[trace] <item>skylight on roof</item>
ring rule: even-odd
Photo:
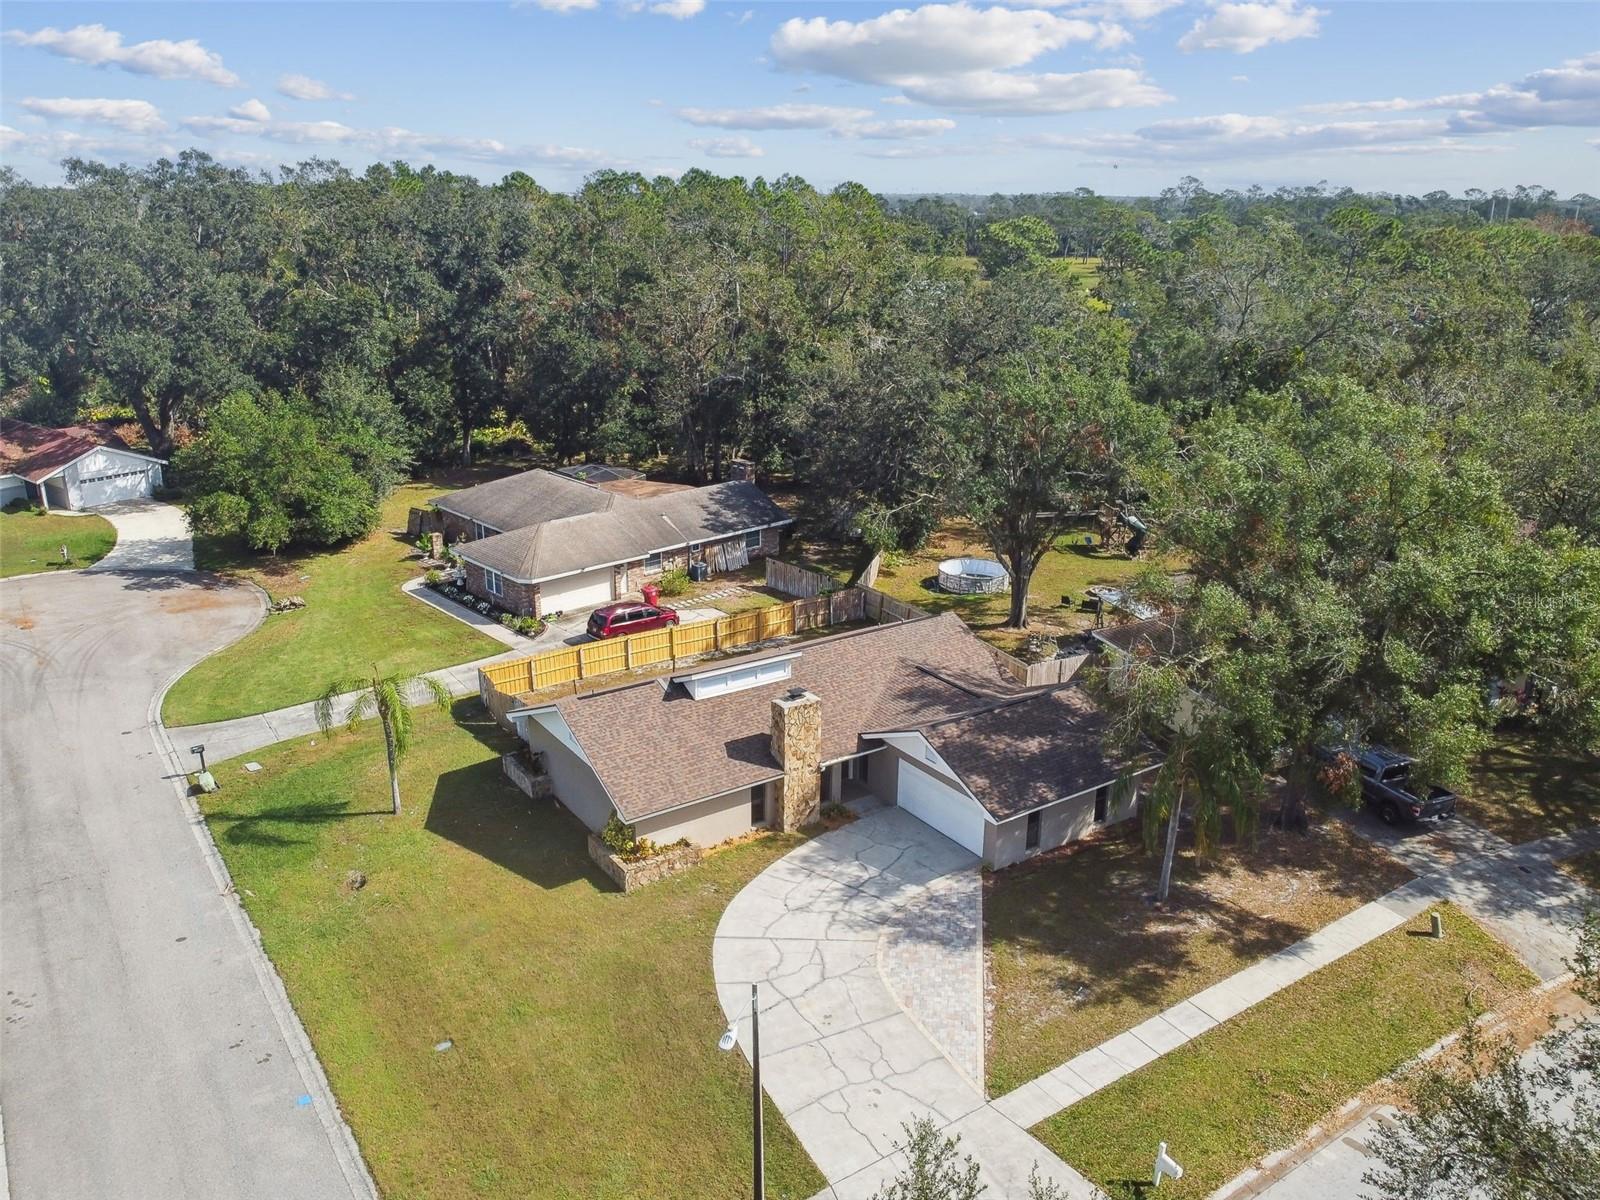
[[[798,652],[751,662],[735,663],[684,675],[673,676],[673,681],[682,685],[692,698],[696,701],[781,682],[790,678],[794,661],[801,656]]]

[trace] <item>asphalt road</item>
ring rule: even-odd
[[[260,599],[249,589],[207,583],[193,573],[88,572],[0,582],[0,970],[5,1017],[0,1034],[0,1102],[13,1200],[346,1199],[374,1194],[301,1030],[237,903],[225,894],[202,827],[197,829],[154,721],[154,700],[169,681],[208,651],[247,632],[260,616]]]

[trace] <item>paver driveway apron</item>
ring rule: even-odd
[[[0,686],[8,711],[0,726],[0,907],[5,935],[0,964],[7,1014],[0,1032],[0,1092],[10,1189],[17,1200],[338,1200],[371,1196],[370,1184],[300,1029],[234,898],[224,893],[173,776],[178,773],[155,724],[155,702],[163,685],[209,650],[244,635],[261,616],[259,594],[187,573],[151,569],[155,548],[171,553],[171,509],[135,515],[153,527],[137,555],[131,538],[102,569],[0,581]]]
[[[748,1054],[749,1022],[743,1019],[752,981],[762,984],[762,1083],[839,1197],[871,1194],[900,1164],[891,1154],[905,1122],[923,1115],[962,1137],[962,1149],[977,1158],[996,1197],[1024,1194],[1030,1167],[1081,1196],[1088,1191],[1080,1176],[985,1102],[982,1092],[979,882],[976,857],[901,810],[888,807],[809,841],[762,872],[732,901],[719,924],[713,947],[714,975],[724,1013],[739,1020],[740,1042]]]

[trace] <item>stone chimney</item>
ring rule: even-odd
[[[785,773],[777,785],[777,808],[773,823],[780,831],[792,831],[816,821],[820,816],[821,786],[821,721],[820,698],[797,686],[772,701],[770,743],[771,752]]]

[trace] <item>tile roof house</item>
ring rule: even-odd
[[[780,652],[735,657],[670,676],[512,710],[509,715],[550,776],[557,797],[593,831],[616,815],[653,840],[715,844],[758,827],[796,828],[817,818],[821,805],[869,796],[907,809],[993,866],[1004,866],[1133,814],[1137,798],[1112,787],[1118,779],[1153,769],[1153,764],[1119,762],[1104,752],[1105,716],[1079,686],[1022,690],[956,615],[944,615],[810,640]]]
[[[446,535],[463,559],[467,589],[509,610],[536,617],[590,608],[618,599],[663,570],[703,561],[709,570],[734,569],[759,556],[777,552],[780,531],[793,520],[752,482],[732,481],[696,488],[679,488],[608,474],[598,482],[561,473],[534,469],[429,501],[443,517]]]
[[[129,499],[149,496],[162,484],[164,460],[133,451],[107,427],[93,425],[48,428],[5,417],[0,420],[0,507],[15,500],[30,500],[47,509],[82,510]]]

